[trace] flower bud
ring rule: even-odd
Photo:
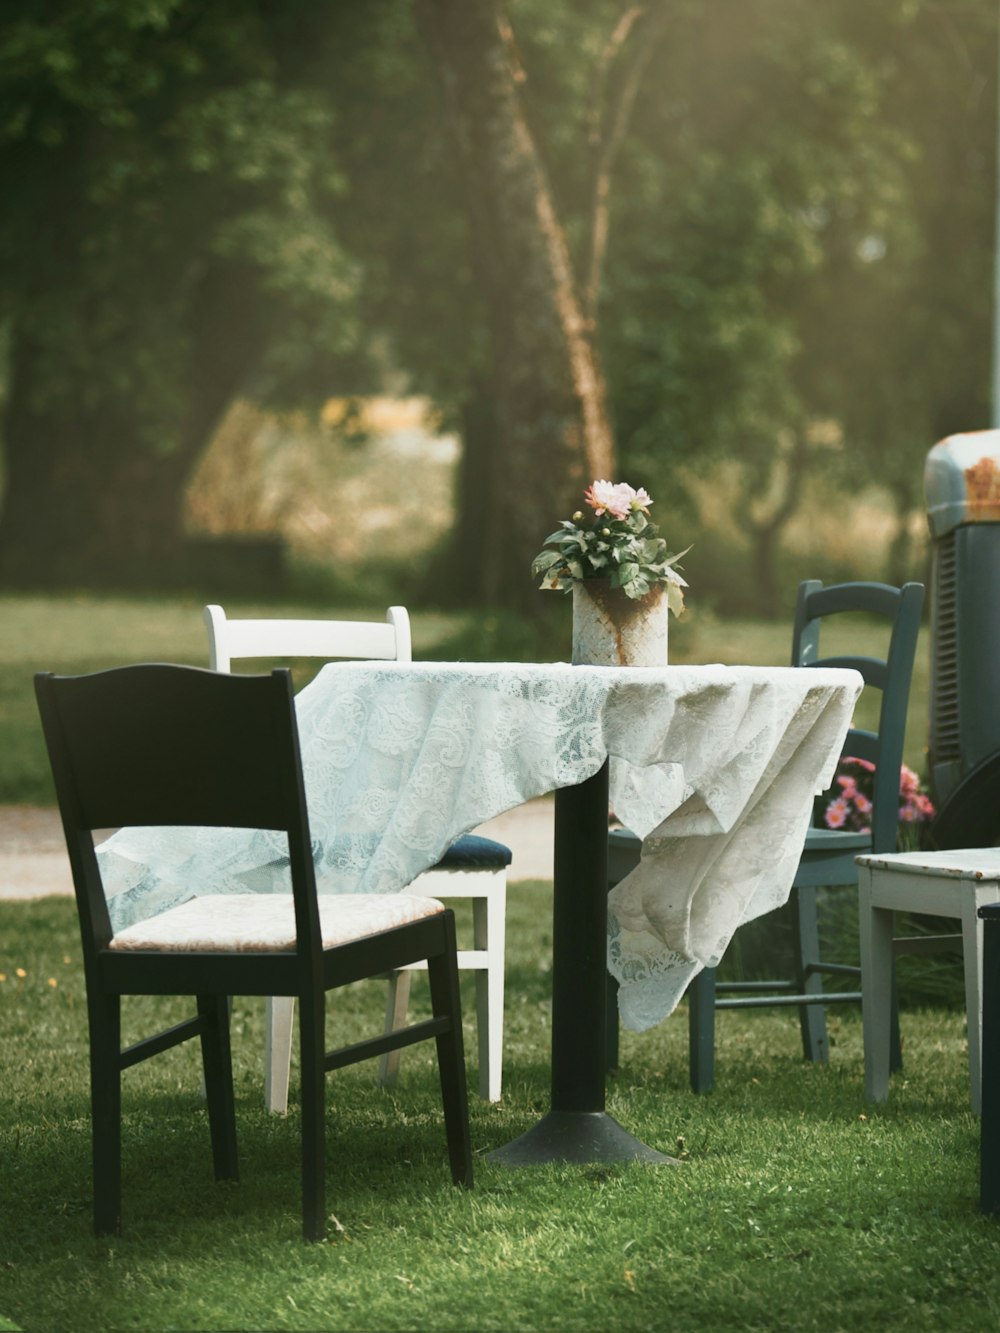
[[[573,522],[578,522],[582,520],[584,516],[582,511],[578,510],[573,513],[572,518]]]

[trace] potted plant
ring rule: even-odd
[[[545,539],[544,548],[532,562],[532,574],[541,577],[541,589],[573,593],[573,661],[601,665],[661,666],[667,663],[668,613],[679,614],[683,608],[683,590],[687,585],[675,566],[686,551],[672,555],[648,515],[652,499],[644,489],[596,479],[584,494],[591,513],[577,512]]]

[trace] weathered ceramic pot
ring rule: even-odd
[[[619,588],[611,588],[609,580],[592,579],[573,583],[573,630],[572,663],[611,666],[661,667],[667,665],[669,609],[665,587],[653,588],[644,598],[631,599]]]

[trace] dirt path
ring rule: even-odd
[[[29,898],[72,891],[69,868],[58,814],[54,809],[28,806],[0,806],[0,898]],[[552,797],[544,797],[529,802],[486,823],[477,832],[509,845],[513,853],[509,880],[552,879]]]

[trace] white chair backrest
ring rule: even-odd
[[[408,613],[403,606],[388,607],[385,623],[326,620],[260,619],[228,619],[223,607],[208,604],[203,612],[209,638],[210,668],[217,671],[230,671],[232,660],[247,658],[285,658],[308,657],[393,660],[407,662],[412,660],[411,639]]]

